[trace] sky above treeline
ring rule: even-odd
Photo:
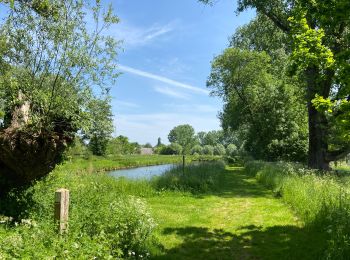
[[[209,96],[210,90],[206,86],[206,81],[210,73],[211,62],[215,56],[220,54],[228,45],[229,39],[238,27],[247,23],[255,16],[255,12],[251,10],[236,16],[236,0],[215,0],[214,6],[207,6],[195,0],[103,0],[104,5],[112,4],[115,14],[120,18],[120,22],[109,29],[106,33],[121,41],[118,53],[118,69],[121,73],[116,83],[111,90],[115,130],[114,136],[123,135],[128,137],[130,141],[144,144],[148,142],[155,145],[159,136],[163,143],[168,143],[168,134],[173,127],[182,124],[189,124],[193,126],[196,132],[220,129],[220,123],[217,117],[218,113],[222,108],[222,101],[217,97]],[[0,10],[0,18],[4,17],[8,10],[3,4]]]
[[[119,70],[122,72],[111,92],[113,97],[112,103],[115,126],[115,135],[126,135],[130,140],[143,144],[149,142],[154,145],[160,136],[163,143],[168,143],[167,136],[172,127],[182,124],[191,124],[196,131],[207,131],[220,129],[220,123],[217,115],[222,107],[222,102],[219,98],[209,96],[210,89],[206,88],[206,81],[210,72],[211,62],[215,56],[220,54],[228,45],[228,39],[233,34],[237,27],[249,22],[255,14],[252,10],[236,16],[236,0],[217,0],[213,6],[206,6],[195,0],[115,0],[111,1],[120,21],[110,32],[118,39],[123,40],[119,54]]]

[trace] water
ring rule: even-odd
[[[116,170],[109,173],[112,176],[117,178],[120,177],[125,177],[131,179],[144,179],[148,180],[152,178],[153,176],[157,176],[161,175],[168,170],[169,170],[175,166],[174,164],[166,164],[164,165],[150,166],[142,167],[127,169]]]

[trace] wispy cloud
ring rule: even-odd
[[[173,80],[169,78],[154,74],[144,71],[133,68],[128,66],[120,65],[119,64],[119,69],[122,71],[126,72],[143,77],[151,79],[165,83],[171,85],[175,87],[186,89],[195,92],[207,95],[209,94],[209,91],[201,88],[184,83],[177,81]]]
[[[112,29],[108,32],[117,39],[122,40],[125,48],[130,48],[143,46],[161,38],[164,37],[176,29],[176,22],[171,22],[167,24],[161,25],[156,24],[149,27],[140,27],[129,24],[126,22],[120,21],[122,22],[118,24]]]
[[[183,93],[176,91],[175,90],[165,86],[158,86],[154,87],[154,89],[155,91],[168,96],[176,98],[184,99],[188,100],[189,98],[189,96]]]
[[[169,103],[163,104],[163,107],[167,109],[172,109],[170,110],[177,111],[183,113],[203,113],[207,114],[209,113],[213,115],[215,118],[215,114],[221,109],[221,104],[219,105],[213,105],[193,104],[193,102],[188,102],[183,104],[173,103]]]

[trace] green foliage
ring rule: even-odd
[[[224,134],[222,130],[217,131],[213,130],[214,131],[204,132],[199,132],[197,135],[199,142],[202,146],[206,145],[210,145],[214,146],[218,144],[224,144]]]
[[[195,143],[196,139],[195,136],[195,132],[192,126],[191,126],[187,124],[183,125],[180,125],[173,128],[170,132],[168,136],[169,142],[179,144],[182,148],[182,153],[185,154],[189,154],[192,147]]]
[[[129,142],[129,138],[121,135],[115,138],[111,138],[108,143],[106,153],[109,155],[124,155],[139,154],[140,152],[140,145],[137,143],[133,142]]]
[[[57,127],[64,128],[64,123],[72,127],[64,130],[75,132],[78,128],[88,132],[96,119],[93,113],[96,103],[107,102],[108,93],[107,82],[114,82],[117,75],[115,71],[116,63],[116,41],[106,35],[103,31],[118,21],[109,8],[104,14],[99,2],[89,5],[79,0],[68,0],[64,1],[53,1],[52,4],[61,6],[57,9],[59,20],[53,16],[43,16],[32,10],[26,1],[15,1],[15,7],[11,10],[0,28],[0,38],[5,39],[7,52],[2,53],[2,58],[8,61],[8,69],[0,75],[0,94],[1,106],[0,110],[5,111],[4,128],[9,127],[13,111],[17,105],[27,101],[30,105],[29,118],[24,127],[38,131],[57,131]],[[87,12],[92,12],[96,28],[92,32],[88,30],[85,23]],[[103,96],[95,95],[99,87]]]
[[[48,0],[31,0],[27,1],[21,0],[0,0],[0,3],[10,3],[10,7],[13,8],[15,8],[15,3],[21,3],[25,2],[28,7],[29,7],[42,16],[53,16],[57,17],[57,13],[59,6],[55,5]]]
[[[162,144],[158,146],[157,146],[153,149],[155,154],[162,154],[162,152],[164,152],[166,148],[166,145]]]
[[[185,172],[184,174],[182,166],[177,166],[160,176],[153,179],[152,182],[157,190],[170,190],[187,192],[196,193],[203,193],[217,190],[222,182],[222,178],[225,167],[223,162],[218,161],[218,162],[203,163],[197,164],[190,164],[185,167]]]
[[[214,146],[214,155],[218,155],[221,156],[225,155],[226,151],[224,146],[222,144],[218,144]]]
[[[174,143],[170,144],[168,147],[167,146],[168,150],[167,154],[174,154],[178,155],[183,153],[183,148],[180,144],[176,143]]]
[[[334,114],[333,118],[314,108],[311,104],[316,95],[321,96],[325,99],[339,100],[345,98],[349,95],[350,77],[349,79],[350,66],[349,61],[350,33],[350,2],[346,0],[333,0],[329,1],[317,0],[302,0],[298,1],[280,0],[273,1],[265,0],[238,0],[238,13],[251,8],[257,10],[257,17],[247,25],[239,29],[232,39],[231,46],[241,49],[253,50],[258,52],[265,51],[273,59],[272,63],[275,76],[279,77],[281,72],[288,69],[290,74],[298,76],[300,80],[299,84],[291,83],[298,89],[305,91],[306,102],[308,111],[309,143],[308,161],[310,167],[320,169],[327,169],[330,161],[338,159],[349,151],[350,142],[339,144],[343,134],[334,123],[338,114]],[[285,152],[289,142],[275,137],[271,146],[278,146],[279,152]],[[295,156],[293,153],[282,159],[294,160]],[[211,4],[215,1],[207,0],[199,0],[206,4]],[[304,149],[299,144],[292,149]],[[281,78],[286,78],[288,83],[288,77],[282,73]],[[306,127],[299,124],[300,129]],[[268,80],[262,79],[268,84]]]
[[[205,145],[202,150],[202,154],[207,155],[214,155],[214,147],[210,145]]]
[[[238,155],[238,150],[236,146],[237,145],[231,144],[227,146],[226,151],[226,155],[233,157]]]
[[[148,184],[142,183],[128,182],[124,180],[117,180],[104,175],[90,175],[74,174],[59,167],[54,173],[44,180],[38,182],[27,191],[23,191],[18,194],[9,194],[15,199],[23,198],[22,194],[29,193],[33,194],[22,203],[27,206],[28,216],[13,227],[9,221],[6,234],[0,234],[1,257],[7,259],[20,258],[41,259],[49,256],[53,258],[75,259],[100,258],[104,259],[113,258],[147,258],[150,247],[154,244],[152,234],[155,224],[149,213],[145,202],[133,195],[139,196],[152,191]],[[69,232],[62,237],[57,235],[52,217],[52,204],[54,192],[59,187],[69,188],[71,200],[69,226]],[[2,225],[0,230],[4,230]]]
[[[277,72],[275,66],[277,62],[271,62],[271,58],[264,52],[259,52],[234,48],[228,48],[222,54],[215,58],[212,64],[212,71],[207,84],[213,88],[213,94],[222,97],[225,103],[223,111],[220,116],[221,121],[223,126],[228,132],[238,130],[244,142],[244,149],[257,159],[276,160],[282,159],[298,161],[305,161],[307,152],[307,124],[306,109],[304,105],[302,92],[297,88],[298,84],[297,80],[289,77],[281,71]]]
[[[108,97],[103,100],[93,100],[89,105],[89,111],[93,120],[92,120],[91,124],[93,124],[89,127],[89,131],[85,133],[85,138],[89,140],[89,148],[94,155],[102,156],[106,154],[107,146],[112,133],[114,129],[110,102],[110,98]]]
[[[196,145],[192,147],[191,152],[192,155],[197,154],[202,154],[203,152],[203,147],[200,145]]]
[[[344,151],[333,158],[335,160],[344,158],[350,151],[348,145],[350,142],[350,102],[348,98],[340,99],[333,101],[330,98],[326,99],[321,96],[316,95],[316,96],[312,101],[313,106],[320,112],[325,114],[328,120],[329,124],[329,140],[332,145],[330,148],[330,151],[334,150],[337,151]]]
[[[333,53],[330,49],[323,44],[323,38],[325,37],[325,33],[322,28],[312,29],[308,24],[306,19],[302,14],[300,18],[292,17],[288,19],[291,25],[291,34],[293,41],[293,52],[291,56],[295,66],[297,66],[301,69],[304,70],[311,66],[318,66],[322,69],[330,68],[335,62]]]
[[[92,152],[88,149],[88,147],[84,142],[82,138],[78,136],[75,136],[75,138],[73,144],[66,150],[65,155],[66,158],[69,159],[85,156]]]
[[[310,227],[315,227],[323,232],[328,239],[328,244],[326,250],[323,255],[326,259],[346,259],[350,251],[350,243],[349,236],[350,224],[348,220],[350,216],[350,206],[348,198],[350,189],[348,177],[342,178],[338,178],[333,175],[320,175],[319,172],[302,168],[303,166],[284,163],[275,163],[251,162],[246,165],[246,172],[254,176],[256,176],[257,180],[274,191],[276,195],[281,196],[284,201],[289,204],[303,221]]]

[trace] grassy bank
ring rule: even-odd
[[[272,192],[257,183],[255,178],[246,174],[242,168],[228,167],[218,162],[210,164],[202,164],[186,167],[184,176],[181,168],[176,168],[162,176],[151,181],[132,181],[124,179],[115,179],[104,174],[90,174],[76,169],[69,164],[60,166],[46,179],[38,182],[24,193],[12,193],[12,200],[22,207],[22,213],[16,222],[2,216],[0,227],[0,259],[90,259],[127,258],[138,259],[142,258],[163,259],[280,259],[289,254],[292,259],[315,259],[320,255],[319,246],[322,241],[318,233],[306,230],[302,221],[295,217],[292,211],[279,200],[274,197]],[[70,222],[69,233],[64,236],[57,235],[54,228],[52,203],[54,191],[61,187],[69,188],[71,195]],[[15,213],[14,204],[7,204],[8,208]],[[6,201],[1,201],[1,206],[6,205]]]
[[[102,157],[92,156],[88,158],[81,158],[77,157],[65,162],[64,165],[65,169],[69,171],[80,172],[85,172],[90,173],[107,171],[120,169],[137,167],[144,166],[167,164],[178,164],[182,163],[182,155],[123,155],[121,156],[116,156]],[[219,160],[222,158],[218,156],[192,155],[186,155],[186,162],[188,163],[192,161],[212,161]]]
[[[324,237],[327,237],[327,242],[324,246],[323,251],[323,257],[330,259],[349,259],[350,251],[350,176],[343,174],[339,176],[334,172],[328,173],[322,173],[315,171],[305,169],[300,166],[286,163],[275,163],[251,162],[246,165],[246,172],[252,176],[255,176],[258,181],[273,190],[276,196],[281,197],[285,202],[289,204],[296,213],[306,224],[307,228],[320,230]]]

